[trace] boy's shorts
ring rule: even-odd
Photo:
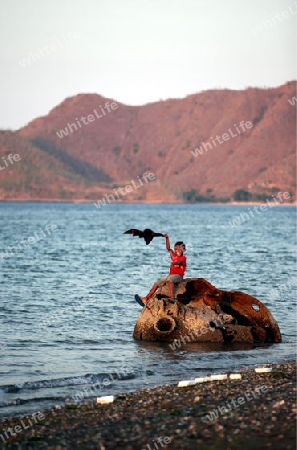
[[[177,284],[184,280],[182,276],[177,274],[172,274],[174,275],[169,275],[164,278],[162,278],[156,281],[155,284],[156,284],[160,287],[161,287],[165,285],[167,281],[171,281],[172,283]]]

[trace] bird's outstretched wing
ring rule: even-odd
[[[132,234],[133,236],[137,236],[140,238],[144,238],[147,246],[150,242],[151,242],[153,238],[159,236],[163,236],[163,234],[161,233],[156,233],[152,230],[150,229],[146,229],[142,231],[137,229],[131,229],[126,231],[122,234]]]
[[[130,229],[126,231],[122,234],[132,234],[134,236],[139,236],[140,238],[143,237],[143,231],[136,229]]]

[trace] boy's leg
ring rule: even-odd
[[[158,284],[154,283],[154,284],[147,295],[145,297],[141,298],[143,302],[144,303],[145,303],[152,297],[159,287]]]
[[[173,282],[172,281],[168,281],[169,293],[171,299],[175,299],[175,287]]]
[[[145,297],[141,298],[144,304],[145,303],[154,295],[156,291],[166,283],[167,279],[167,277],[165,278],[163,278],[156,281],[152,287],[149,292]]]
[[[175,295],[178,284],[184,279],[181,276],[176,274],[177,275],[169,275],[167,283],[168,283],[169,293],[171,299],[175,299]]]

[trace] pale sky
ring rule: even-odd
[[[0,21],[1,63],[0,79],[1,93],[0,129],[18,129],[37,117],[45,115],[66,98],[81,93],[96,93],[130,105],[140,105],[170,98],[179,98],[208,89],[217,88],[243,89],[249,86],[266,87],[278,86],[296,78],[296,56],[297,0],[0,0]]]

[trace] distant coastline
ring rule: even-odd
[[[199,202],[193,203],[181,201],[173,200],[175,201],[164,201],[160,200],[150,201],[141,200],[133,201],[123,201],[119,200],[109,204],[153,204],[159,204],[194,205],[224,205],[228,206],[230,205],[234,206],[238,205],[247,206],[257,206],[263,204],[261,201],[257,202],[234,201],[226,202]],[[86,204],[95,202],[94,200],[88,199],[65,199],[51,198],[49,199],[0,199],[0,203],[84,203]],[[297,201],[295,200],[290,202],[276,204],[272,206],[297,206]]]

